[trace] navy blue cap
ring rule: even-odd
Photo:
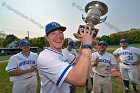
[[[99,45],[104,44],[104,45],[108,45],[109,44],[105,41],[101,41],[100,40]]]
[[[121,38],[120,43],[124,42],[128,42],[127,39],[122,39]]]
[[[75,45],[73,40],[70,40],[68,43],[68,44],[70,47],[71,48],[75,48]]]
[[[66,27],[60,25],[60,24],[56,22],[52,22],[48,24],[47,24],[45,28],[46,35],[48,36],[49,33],[53,31],[58,30],[65,31],[66,29]]]
[[[19,46],[21,47],[26,45],[30,45],[30,42],[26,40],[22,40],[21,42],[20,40]]]

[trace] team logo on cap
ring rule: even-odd
[[[58,27],[60,27],[60,24],[59,24],[55,22],[51,22],[51,25]]]

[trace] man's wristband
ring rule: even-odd
[[[92,44],[90,43],[83,43],[82,46],[82,48],[87,48],[92,49]]]

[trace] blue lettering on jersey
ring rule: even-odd
[[[21,61],[23,62],[19,63],[19,66],[22,66],[28,64],[35,64],[35,61],[33,60],[30,60],[26,61]]]
[[[125,52],[118,53],[121,55],[132,55],[132,53],[128,52],[125,51]]]
[[[133,60],[133,56],[127,56],[128,60]]]
[[[121,55],[127,55],[127,60],[133,60],[133,56],[131,52],[125,52],[127,51],[119,53]]]
[[[110,61],[105,59],[99,59],[99,62],[108,63],[110,63]]]

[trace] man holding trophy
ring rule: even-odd
[[[98,7],[96,8],[95,6],[95,8],[97,12],[93,13],[94,15],[92,15],[92,2],[91,4],[90,2],[86,8],[86,12],[89,14],[85,19],[83,16],[83,18],[87,25],[83,26],[80,26],[78,33],[75,33],[74,36],[81,41],[81,46],[78,54],[76,58],[74,55],[70,54],[67,53],[62,50],[62,46],[64,41],[64,35],[63,33],[66,29],[66,27],[62,26],[58,23],[56,22],[52,22],[46,25],[45,30],[45,37],[44,35],[45,40],[49,42],[50,47],[45,49],[39,54],[38,61],[37,60],[39,74],[41,81],[41,93],[70,93],[70,85],[79,86],[85,86],[86,82],[87,78],[88,80],[89,69],[91,64],[91,60],[92,46],[93,38],[95,38],[98,30],[92,26],[101,22],[101,20],[99,17],[105,14],[107,12],[103,12],[104,8],[103,10],[104,7],[98,9]],[[72,62],[76,62],[76,64],[77,65],[73,66],[69,63],[74,63]],[[98,14],[98,11],[99,12],[101,13]],[[97,18],[96,17],[97,14],[98,15]]]
[[[95,40],[98,33],[99,29],[95,29],[95,27],[94,26],[103,22],[106,20],[107,16],[105,18],[101,19],[100,17],[104,15],[108,12],[108,8],[106,4],[102,2],[98,1],[92,1],[88,3],[85,7],[85,11],[87,14],[86,18],[85,16],[84,18],[82,14],[82,18],[84,22],[85,22],[87,27],[90,26],[91,28],[91,32],[89,33],[94,33],[92,39],[93,37],[93,42],[94,40],[97,41]],[[88,90],[88,79],[85,87],[84,92],[85,93],[89,93]],[[81,36],[79,33],[79,30],[78,31],[77,33],[74,33],[75,38],[79,39]],[[79,28],[80,29],[83,30],[84,30],[84,25],[80,25]],[[86,28],[86,31],[88,31],[88,28]],[[93,83],[92,81],[91,83]]]

